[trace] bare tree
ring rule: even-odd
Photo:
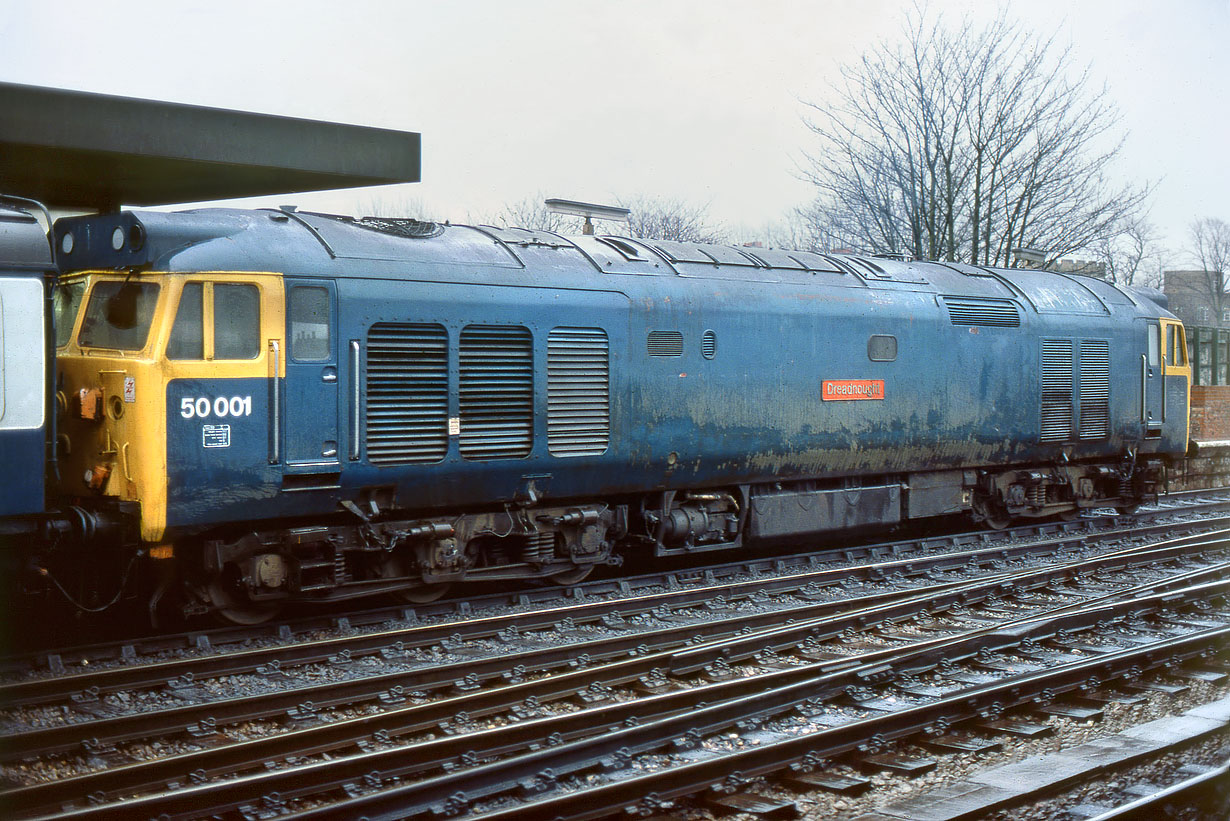
[[[419,219],[425,221],[439,221],[434,213],[434,209],[427,204],[421,197],[406,195],[389,195],[373,194],[367,199],[366,204],[360,204],[359,209],[367,216]]]
[[[516,227],[531,230],[544,230],[562,234],[578,234],[582,232],[582,218],[559,214],[548,210],[545,204],[546,195],[540,193],[526,197],[514,203],[506,205],[499,211],[491,221],[507,227]]]
[[[1141,217],[1129,217],[1120,224],[1116,233],[1100,237],[1091,247],[1094,257],[1103,265],[1105,278],[1111,282],[1124,285],[1144,285],[1161,289],[1161,248],[1157,232],[1153,225]]]
[[[747,239],[752,239],[769,247],[791,250],[800,250],[824,253],[839,251],[859,250],[860,243],[831,212],[823,208],[815,201],[804,206],[793,209],[782,218],[768,222],[758,229],[744,231]]]
[[[835,104],[810,103],[809,126],[819,139],[819,149],[810,155],[804,175],[818,187],[820,208],[842,216],[838,220],[870,250],[929,258],[1004,265],[1014,263],[1013,248],[1024,247],[1043,249],[1048,263],[1110,235],[1138,210],[1149,189],[1110,185],[1105,177],[1122,141],[1105,146],[1118,127],[1118,115],[1105,90],[1091,87],[1089,74],[1075,69],[1070,51],[1029,33],[1003,14],[981,31],[967,19],[954,30],[918,9],[907,20],[902,41],[865,53],[858,64],[845,69]]]
[[[1193,306],[1207,306],[1212,309],[1212,321],[1215,323],[1224,318],[1230,305],[1230,295],[1225,292],[1225,274],[1230,265],[1230,224],[1221,219],[1207,217],[1194,220],[1189,227],[1189,241],[1188,254],[1197,267],[1193,270],[1167,272],[1167,284],[1182,297],[1186,295]]]
[[[672,198],[639,195],[631,198],[616,200],[619,206],[630,209],[629,230],[633,237],[642,238],[704,243],[724,243],[728,238],[725,228],[710,217],[707,205],[699,205]]]
[[[691,204],[681,200],[643,195],[639,195],[631,198],[615,200],[619,206],[630,209],[629,225],[625,227],[616,222],[600,221],[595,229],[600,233],[616,233],[629,232],[633,237],[709,243],[726,242],[725,229],[709,217],[707,206]],[[552,231],[563,234],[581,234],[583,219],[554,213],[548,210],[544,204],[545,196],[538,194],[503,207],[491,221],[507,226]]]
[[[1193,221],[1189,227],[1190,252],[1203,271],[1216,271],[1224,273],[1230,268],[1230,223],[1218,218],[1205,217]]]

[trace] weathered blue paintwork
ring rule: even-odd
[[[278,463],[268,462],[272,421],[266,380],[189,384],[173,381],[168,399],[169,524],[177,527],[334,511],[366,487],[395,487],[398,506],[421,511],[499,504],[522,493],[529,482],[552,498],[605,498],[657,488],[699,487],[794,478],[898,475],[927,470],[1120,458],[1131,452],[1180,454],[1186,447],[1186,393],[1182,377],[1170,386],[1164,423],[1148,438],[1142,414],[1141,380],[1148,380],[1148,402],[1160,402],[1160,373],[1141,374],[1149,323],[1172,315],[1145,297],[1096,280],[1048,273],[638,241],[559,237],[550,233],[449,226],[433,237],[412,239],[373,231],[325,216],[264,211],[207,210],[182,213],[130,213],[58,221],[56,235],[75,234],[75,251],[59,259],[64,268],[137,267],[144,271],[267,271],[284,273],[287,283],[329,284],[336,319],[327,362],[289,363],[281,392]],[[460,458],[456,437],[440,464],[373,466],[353,437],[356,382],[363,414],[363,374],[354,372],[348,354],[352,340],[365,346],[368,327],[385,321],[438,323],[448,330],[450,345],[450,416],[458,416],[456,344],[464,325],[523,325],[534,333],[535,413],[534,448],[527,458],[472,461]],[[610,337],[610,448],[602,455],[560,459],[547,453],[545,360],[548,332],[558,326],[602,327]],[[1086,441],[1040,442],[1041,346],[1049,338],[1107,341],[1110,352],[1110,436]],[[216,395],[252,394],[252,416],[233,429],[230,447],[204,448],[199,420],[177,420],[178,398],[188,390]],[[1007,300],[1019,310],[1020,327],[953,324],[943,300],[956,296]],[[822,402],[820,383],[832,380],[884,380],[884,400]],[[647,356],[646,337],[654,330],[679,331],[685,340],[680,357]],[[872,335],[894,335],[899,349],[895,362],[870,361],[867,342]],[[116,225],[131,235],[139,222],[142,247],[113,252],[107,241]],[[702,357],[701,340],[707,330],[716,336],[716,356]],[[1163,415],[1160,404],[1148,408],[1157,423]]]
[[[42,428],[26,431],[5,431],[0,434],[0,465],[13,466],[6,470],[2,484],[3,492],[0,496],[0,517],[38,513],[42,512],[44,507],[44,484],[42,471],[45,465],[45,453],[44,432]]]
[[[264,506],[279,493],[282,479],[282,466],[270,463],[270,422],[269,379],[174,379],[167,384],[167,447],[168,525],[172,527],[265,518]],[[202,399],[207,400],[208,415],[186,418],[183,403],[186,398],[192,404]],[[214,414],[214,406],[220,398],[227,401],[226,415]],[[230,399],[240,399],[241,414],[230,415]]]

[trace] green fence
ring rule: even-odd
[[[1200,326],[1187,326],[1186,330],[1190,357],[1194,365],[1193,378],[1194,383],[1200,385],[1230,385],[1230,329],[1224,329]]]

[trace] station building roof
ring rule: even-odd
[[[0,192],[34,199],[60,209],[113,210],[122,205],[143,206],[420,181],[420,137],[418,133],[0,82]]]

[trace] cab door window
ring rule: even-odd
[[[261,352],[260,337],[260,303],[259,290],[255,285],[243,284],[226,284],[214,283],[213,288],[214,359],[244,360],[257,358]]]
[[[290,289],[288,303],[290,342],[290,352],[293,359],[303,362],[314,362],[325,361],[331,359],[330,328],[330,298],[327,288],[312,286],[297,286]]]

